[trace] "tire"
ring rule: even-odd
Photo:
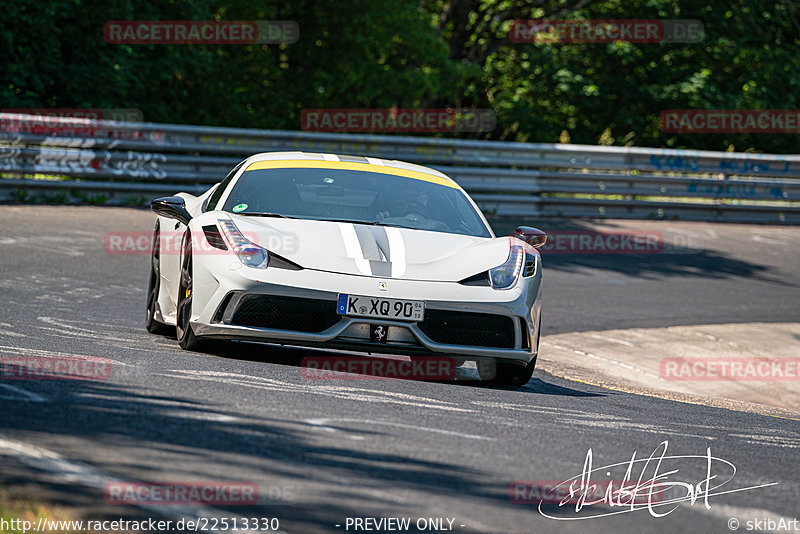
[[[541,331],[541,314],[538,316],[539,326],[535,343],[535,352],[533,357],[529,363],[524,365],[492,360],[478,360],[477,365],[478,372],[481,380],[494,385],[522,387],[528,383],[532,377],[538,357],[539,342]]]
[[[150,272],[147,297],[145,326],[149,333],[163,335],[169,335],[172,331],[171,327],[155,319],[156,306],[160,288],[160,232],[158,221],[154,229],[151,254],[150,259]]]
[[[478,372],[482,381],[486,382],[493,385],[522,387],[530,381],[536,364],[536,358],[533,358],[527,365],[523,365],[495,360],[478,360],[477,365]]]
[[[184,236],[184,255],[181,268],[177,303],[176,324],[176,336],[180,347],[185,350],[197,350],[202,346],[200,341],[194,333],[190,323],[192,308],[192,262],[191,235],[189,229]]]

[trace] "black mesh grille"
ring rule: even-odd
[[[290,297],[260,295],[256,296],[245,297],[239,305],[232,318],[231,323],[235,325],[308,332],[322,332],[337,323],[341,318],[336,312],[336,302]]]
[[[425,320],[419,324],[420,329],[430,338],[437,343],[500,348],[514,348],[514,325],[512,319],[508,317],[489,314],[435,310],[425,309]]]

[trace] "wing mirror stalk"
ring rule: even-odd
[[[159,215],[172,219],[177,220],[187,226],[192,217],[185,207],[185,202],[183,198],[175,196],[158,198],[152,201],[150,205],[152,211]]]

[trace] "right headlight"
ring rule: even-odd
[[[489,276],[492,288],[504,290],[513,287],[520,275],[525,257],[525,252],[522,246],[512,245],[510,248],[509,256],[505,263],[495,268],[489,270]]]
[[[268,267],[269,259],[269,254],[267,250],[253,243],[245,238],[231,219],[218,219],[221,230],[231,248],[242,263],[247,266],[256,268],[265,269]]]

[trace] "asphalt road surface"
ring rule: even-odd
[[[309,380],[300,374],[300,360],[315,351],[239,343],[225,345],[208,354],[181,351],[174,339],[148,334],[143,328],[148,256],[108,254],[102,243],[107,232],[150,232],[154,218],[148,211],[119,208],[1,206],[0,356],[84,355],[110,359],[112,374],[107,381],[0,381],[0,485],[36,487],[52,502],[77,506],[87,518],[206,516],[218,517],[275,517],[283,532],[357,532],[355,518],[409,518],[412,532],[433,531],[519,533],[542,532],[730,532],[800,517],[800,425],[798,421],[644,397],[563,380],[539,371],[524,389],[482,387],[473,369],[462,369],[453,383],[396,380]],[[797,284],[800,232],[793,228],[647,221],[609,224],[619,229],[644,228],[661,231],[686,253],[639,255],[545,255],[544,333],[682,324],[797,321],[800,292]],[[659,482],[675,504],[632,511],[602,503],[587,506],[539,504],[538,490],[581,475],[590,448],[594,468],[619,464],[590,474],[592,480],[621,480],[631,456],[641,460],[666,447],[668,457],[660,466],[635,461],[631,476],[663,474]],[[212,480],[257,483],[259,503],[247,506],[228,504],[185,509],[151,503],[138,507],[106,503],[103,487],[114,481],[184,482]],[[553,221],[537,221],[542,229],[599,228]],[[696,501],[677,503],[688,490],[690,484]],[[442,529],[416,529],[432,525],[439,517]],[[512,227],[496,223],[498,233]]]

